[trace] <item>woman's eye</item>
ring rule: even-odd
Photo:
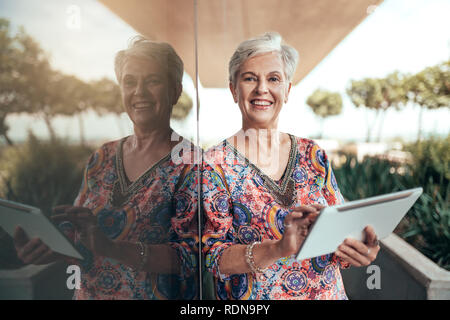
[[[160,84],[161,82],[161,80],[160,79],[152,78],[153,79],[148,79],[146,82],[148,85],[155,86]]]
[[[245,76],[244,81],[256,81],[256,78],[254,77],[246,77]]]
[[[281,80],[277,77],[270,77],[269,80],[271,82],[278,82]]]
[[[135,81],[129,80],[125,80],[124,82],[124,86],[129,87],[133,86],[135,83]]]

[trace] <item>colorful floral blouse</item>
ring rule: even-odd
[[[121,140],[106,143],[90,157],[79,194],[74,205],[90,208],[98,220],[99,227],[110,239],[134,242],[141,241],[148,244],[168,244],[178,252],[179,261],[182,265],[182,274],[157,274],[142,272],[137,273],[131,268],[111,258],[95,257],[81,243],[71,223],[65,222],[60,226],[75,242],[80,251],[86,256],[85,260],[76,262],[81,265],[81,288],[75,291],[74,299],[193,299],[196,295],[195,271],[197,258],[193,244],[197,242],[194,219],[196,202],[196,173],[190,165],[174,164],[170,153],[131,184],[125,174],[122,161],[122,146],[126,138]]]
[[[239,300],[254,299],[260,300],[265,299],[275,300],[282,299],[347,299],[340,271],[341,264],[339,259],[333,254],[326,255],[306,260],[297,261],[294,255],[280,259],[266,269],[264,273],[235,274],[231,275],[221,274],[218,263],[225,249],[234,244],[246,244],[267,239],[281,239],[284,231],[283,220],[293,206],[317,203],[325,205],[339,204],[343,201],[325,151],[311,140],[291,136],[291,147],[288,164],[281,181],[273,181],[225,140],[222,144],[207,151],[202,172],[202,185],[204,214],[207,220],[202,237],[206,268],[213,273],[215,281],[215,294],[218,299],[235,299]]]

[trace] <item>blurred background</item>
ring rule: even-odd
[[[206,149],[240,130],[240,114],[227,87],[228,58],[242,40],[271,30],[279,32],[285,40],[299,51],[300,61],[288,102],[280,116],[280,130],[316,140],[331,157],[339,186],[345,198],[351,200],[420,186],[424,187],[424,194],[394,232],[443,269],[450,270],[450,214],[449,210],[450,108],[450,2],[445,0],[323,1],[203,1],[186,1],[48,0],[44,1],[18,0],[0,0],[0,197],[36,206],[48,213],[54,205],[73,202],[80,184],[82,171],[89,154],[102,143],[132,134],[132,124],[123,112],[113,64],[115,53],[126,47],[130,38],[140,32],[152,39],[170,42],[185,61],[184,92],[174,111],[171,125],[176,131]],[[11,240],[0,232],[0,270],[21,267],[11,250]]]

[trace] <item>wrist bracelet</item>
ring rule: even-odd
[[[245,258],[246,256],[246,261],[253,273],[264,273],[265,271],[265,269],[257,267],[254,260],[253,251],[254,246],[261,243],[262,242],[257,241],[250,244],[246,246],[246,251]]]
[[[141,272],[143,269],[147,261],[147,247],[142,241],[136,243],[139,245],[140,252],[139,250],[140,259],[140,263],[139,266],[136,270],[137,273]]]

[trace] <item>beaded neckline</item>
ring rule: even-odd
[[[227,140],[225,140],[225,143],[235,155],[239,156],[247,165],[254,169],[264,182],[265,187],[267,188],[279,203],[286,207],[290,207],[294,203],[295,199],[295,183],[292,177],[293,170],[294,170],[298,147],[294,135],[288,134],[291,140],[291,144],[290,149],[288,163],[281,179],[280,183],[274,180],[263,172],[259,167],[254,164],[246,157],[240,152]]]
[[[117,147],[115,163],[117,176],[118,177],[114,184],[113,191],[111,195],[111,202],[115,207],[119,207],[123,205],[131,196],[136,194],[144,185],[144,181],[146,181],[154,172],[158,166],[162,163],[170,159],[171,152],[170,152],[149,168],[140,176],[136,180],[131,182],[126,175],[123,163],[123,145],[128,137],[123,137],[120,141]]]

